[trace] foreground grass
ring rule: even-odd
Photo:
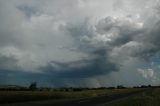
[[[76,99],[87,98],[99,96],[108,95],[112,95],[120,93],[124,93],[137,91],[137,89],[113,89],[111,90],[108,89],[104,90],[92,90],[78,91],[74,92],[76,91],[67,91],[69,92],[65,91],[0,91],[0,104],[16,103],[19,102],[35,101],[44,100],[49,100],[51,99],[56,101],[57,100],[67,100],[65,99],[69,100]]]
[[[109,106],[160,106],[160,88],[152,88],[150,89],[145,91],[137,95],[129,97],[125,99],[119,100],[121,101],[116,101],[113,103],[109,104]],[[108,106],[107,104],[106,106]]]

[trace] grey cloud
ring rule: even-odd
[[[125,56],[132,57],[141,58],[143,61],[143,59],[148,61],[155,56],[157,56],[159,53],[159,32],[159,21],[156,22],[158,23],[153,24],[151,29],[151,26],[145,26],[149,24],[145,24],[148,23],[148,21],[147,21],[145,22],[143,27],[139,27],[139,23],[138,22],[134,22],[130,21],[124,19],[128,17],[126,17],[122,20],[118,20],[110,17],[108,19],[108,17],[103,20],[100,21],[96,27],[98,32],[102,34],[106,34],[110,33],[114,35],[114,34],[116,35],[112,38],[111,42],[107,43],[113,50],[113,51],[111,50],[111,53],[116,52],[118,52],[117,54],[119,53],[118,51],[114,51],[116,49],[118,49],[122,52],[118,55],[120,56],[127,55]],[[137,45],[134,45],[135,44]]]
[[[131,73],[135,72],[129,72],[130,68],[127,65],[128,60],[133,69],[134,70],[141,66],[137,64],[149,63],[150,63],[153,57],[159,56],[160,47],[159,38],[160,40],[159,33],[160,24],[159,15],[159,8],[152,7],[154,3],[152,4],[144,3],[143,9],[140,3],[145,2],[144,0],[136,1],[131,0],[122,2],[117,1],[114,5],[112,1],[108,1],[104,0],[102,1],[95,0],[94,2],[89,0],[81,2],[81,6],[77,0],[62,1],[50,0],[45,1],[43,0],[38,1],[16,0],[11,1],[7,0],[3,1],[0,1],[0,17],[0,53],[4,54],[0,56],[0,67],[1,71],[0,75],[6,77],[6,80],[10,78],[16,78],[16,76],[26,76],[24,80],[33,80],[35,76],[37,80],[41,80],[45,79],[45,81],[51,80],[54,84],[57,81],[61,84],[55,84],[57,86],[68,84],[75,85],[75,82],[72,83],[72,78],[77,80],[84,85],[88,83],[85,79],[95,78],[99,76],[108,76],[113,73],[118,73],[123,72],[122,69],[129,70],[126,72]],[[135,4],[140,4],[140,6],[132,6],[129,4],[131,10],[127,10],[125,3],[137,2]],[[121,9],[121,11],[113,12],[108,5],[108,3],[114,6],[115,10]],[[150,5],[150,11],[144,7]],[[7,77],[10,73],[15,77]],[[43,74],[39,74],[36,72],[42,72]],[[136,62],[132,62],[135,58]],[[14,70],[14,73],[9,71]],[[31,72],[35,72],[34,74],[29,73]],[[66,78],[68,81],[64,82]],[[79,81],[84,78],[82,82]]]
[[[101,34],[112,34],[112,38],[111,38],[112,40],[110,44],[114,46],[120,46],[125,44],[129,42],[134,40],[134,36],[135,37],[143,32],[144,31],[140,28],[138,28],[139,26],[135,24],[137,23],[130,22],[127,18],[126,16],[124,19],[115,19],[112,17],[107,17],[107,18],[100,20],[98,24],[96,26],[97,32]]]
[[[100,20],[96,26],[97,32],[102,33],[102,34],[107,32],[113,28],[114,27],[116,27],[117,21],[115,20],[111,17],[107,17],[104,19]]]
[[[125,61],[127,61],[126,59],[132,58],[136,58],[141,61],[150,61],[151,58],[155,56],[158,51],[156,51],[157,49],[158,44],[154,44],[159,42],[155,41],[152,41],[152,39],[156,39],[156,40],[160,39],[156,36],[158,30],[147,29],[146,26],[142,26],[140,22],[132,21],[132,17],[126,17],[118,19],[116,18],[110,17],[106,17],[106,18],[99,20],[98,24],[95,26],[96,30],[92,29],[94,26],[89,25],[88,21],[86,20],[80,24],[75,25],[73,24],[65,25],[66,29],[69,33],[75,40],[76,45],[78,49],[76,49],[77,51],[82,52],[89,54],[88,60],[82,60],[75,63],[81,64],[82,63],[87,64],[84,66],[78,67],[77,68],[75,64],[69,62],[67,63],[50,62],[54,64],[54,65],[48,64],[48,65],[42,68],[45,70],[51,70],[55,71],[55,74],[62,77],[77,77],[81,78],[86,77],[92,77],[100,75],[108,74],[115,71],[119,71],[122,66],[120,65],[124,65]],[[95,38],[98,35],[102,36],[104,35],[110,39],[112,40],[109,42],[101,40],[98,44],[94,42]],[[89,40],[84,40],[80,38],[86,37]],[[146,33],[149,31],[147,30],[151,30],[152,34]],[[149,39],[148,39],[151,34],[153,38]],[[147,37],[148,41],[143,39],[143,38]],[[111,37],[107,35],[109,34],[113,34]],[[54,66],[55,65],[59,67],[58,68],[58,69]],[[102,44],[104,45],[102,46],[98,46]],[[75,66],[75,67],[71,67],[71,66]]]
[[[14,56],[5,56],[0,54],[0,71],[5,70],[20,70],[20,67],[16,64],[18,63],[18,59]]]
[[[36,10],[34,8],[27,5],[21,5],[16,7],[18,8],[18,9],[24,13],[27,18],[29,18],[34,15],[36,14]]]
[[[113,4],[113,8],[115,11],[123,9],[124,3],[123,5],[123,0],[115,0],[115,2]]]

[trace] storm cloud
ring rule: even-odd
[[[146,83],[153,84],[157,84],[159,80],[158,77],[160,74],[158,71],[159,63],[152,65],[160,56],[160,42],[159,44],[160,36],[160,18],[159,20],[160,12],[160,1],[158,0],[154,2],[151,0],[100,0],[102,1],[94,0],[95,1],[87,0],[70,0],[66,1],[62,0],[34,0],[30,1],[24,0],[6,0],[0,2],[0,75],[2,80],[0,83],[18,83],[20,79],[21,84],[29,82],[37,79],[42,86],[48,85],[56,87],[63,86],[83,86],[92,87],[107,86],[119,84],[130,85],[134,85]],[[124,80],[125,77],[128,81]]]

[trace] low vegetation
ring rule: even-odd
[[[152,90],[148,90],[143,93],[136,96],[130,97],[124,100],[122,100],[116,103],[111,104],[111,106],[151,106],[149,105],[140,105],[138,104],[142,104],[145,102],[150,102],[147,104],[152,104],[153,101],[155,104],[158,103],[157,100],[160,100],[160,88],[157,86],[154,87],[154,86],[149,85],[145,86],[145,85],[133,87],[134,88],[127,88],[122,85],[118,85],[117,87],[113,87],[89,88],[37,88],[37,84],[36,82],[32,82],[29,87],[23,87],[14,85],[0,86],[0,104],[18,103],[21,102],[35,101],[48,100],[56,101],[71,100],[85,98],[90,98],[100,96],[106,96],[122,93],[136,92],[140,90],[146,89],[150,89]]]
[[[75,90],[66,90],[62,89],[56,90],[44,90],[37,89],[39,90],[27,91],[10,91],[12,90],[4,91],[0,91],[0,104],[23,102],[31,101],[48,100],[50,99],[55,100],[61,100],[65,99],[70,100],[74,99],[87,98],[106,95],[111,95],[121,93],[125,93],[130,92],[137,91],[137,89],[89,89],[79,90],[81,89]]]
[[[110,104],[109,106],[160,106],[160,88],[151,88],[137,95],[129,97],[125,99],[123,99],[119,101],[115,101],[115,102]],[[108,106],[107,104],[106,106]]]

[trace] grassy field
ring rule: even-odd
[[[143,92],[137,95],[129,97],[128,98],[113,102],[114,103],[109,104],[109,106],[160,106],[160,88],[150,88],[150,89]],[[108,106],[107,104],[106,106]]]
[[[23,102],[32,101],[47,100],[51,99],[56,101],[57,100],[66,100],[66,99],[68,100],[84,98],[88,98],[93,97],[107,95],[111,95],[120,93],[124,93],[137,91],[137,89],[107,89],[103,90],[92,90],[76,91],[0,91],[0,104],[12,103]]]

